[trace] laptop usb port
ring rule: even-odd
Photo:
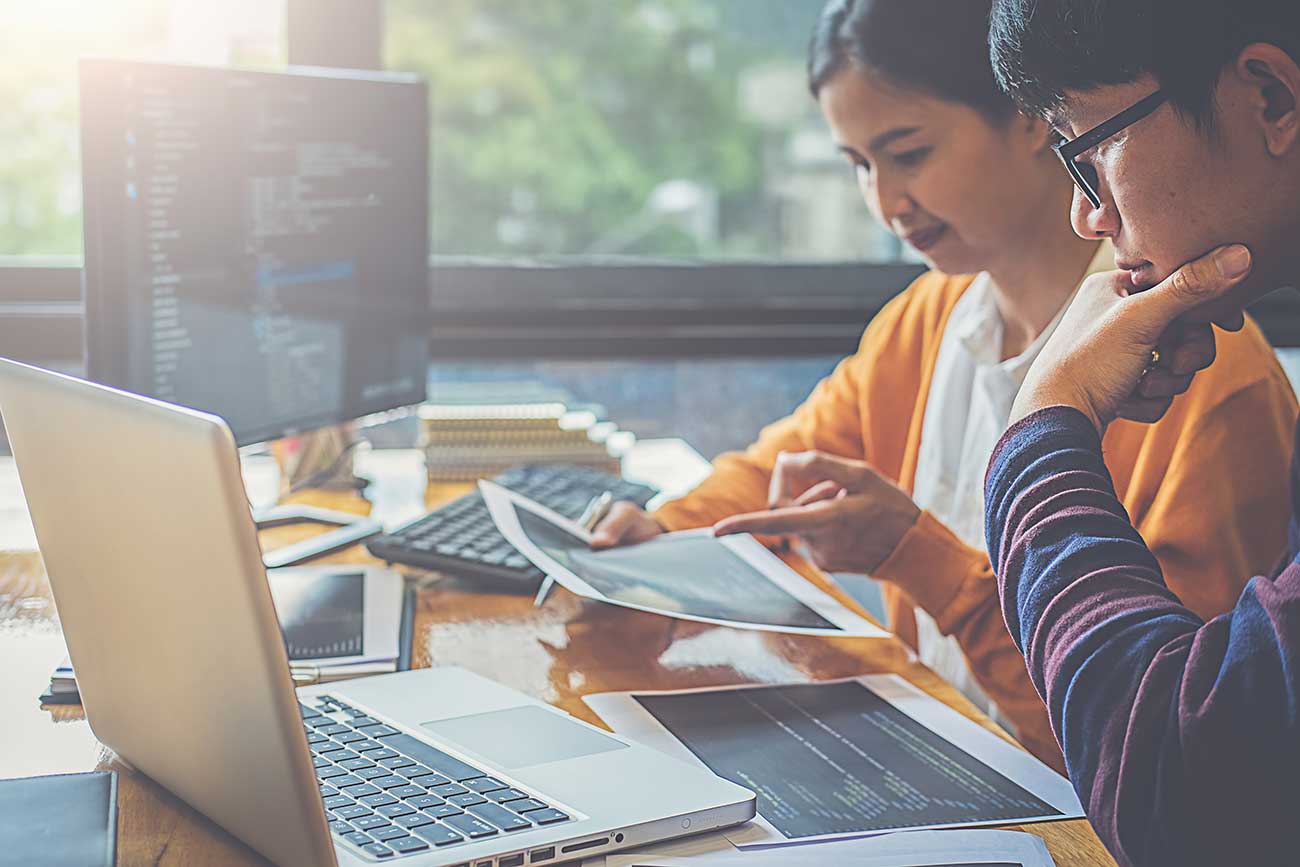
[[[521,852],[513,855],[503,857],[499,859],[499,867],[522,867],[525,860],[525,854]]]
[[[533,850],[530,855],[530,863],[537,863],[553,859],[555,856],[555,847],[548,847],[540,849]]]
[[[609,843],[609,836],[597,838],[579,843],[572,844],[562,847],[561,852],[566,854],[573,852],[580,851],[605,845]]]

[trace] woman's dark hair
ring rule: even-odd
[[[1000,84],[1029,113],[1045,115],[1062,106],[1067,91],[1088,91],[1098,87],[1132,82],[1147,73],[1153,76],[1177,108],[1206,128],[1214,129],[1214,90],[1221,74],[1248,44],[1260,42],[1276,45],[1300,62],[1300,4],[1293,0],[996,0],[993,5],[989,52]]]
[[[1001,92],[994,77],[988,53],[988,31],[991,0],[830,0],[821,13],[810,43],[808,65],[809,87],[814,97],[845,69],[855,68],[879,75],[903,89],[914,89],[977,109],[990,120],[1003,121],[1015,112],[1014,104]]]

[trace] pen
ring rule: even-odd
[[[613,493],[607,490],[592,499],[586,506],[576,522],[586,530],[590,532],[607,516],[614,501]],[[539,607],[543,604],[554,584],[554,580],[550,575],[545,576],[533,603],[535,608]]]

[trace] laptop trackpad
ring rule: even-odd
[[[515,769],[626,748],[626,744],[575,723],[557,714],[536,706],[523,706],[504,710],[423,723],[422,727],[437,737],[502,768]]]

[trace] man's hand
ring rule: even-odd
[[[599,522],[592,532],[592,548],[601,549],[642,543],[664,533],[664,529],[647,513],[635,504],[627,501],[620,501],[613,504],[607,516]]]
[[[1116,417],[1151,423],[1161,419],[1175,397],[1188,389],[1195,374],[1211,364],[1216,356],[1213,328],[1196,310],[1226,293],[1250,272],[1252,258],[1244,246],[1222,247],[1183,267],[1152,289],[1136,293],[1122,271],[1094,275],[1084,282],[1057,329],[1030,370],[1013,407],[1011,423],[1049,406],[1071,406],[1083,412],[1101,432]],[[1218,323],[1233,330],[1241,328],[1245,318],[1238,314]],[[1158,353],[1159,362],[1152,366],[1153,352]]]
[[[796,536],[803,542],[815,564],[826,570],[869,574],[889,557],[921,512],[906,493],[880,475],[866,463],[814,452],[780,454],[773,474],[770,492],[770,510],[732,517],[719,522],[714,529],[716,536],[747,533]]]

